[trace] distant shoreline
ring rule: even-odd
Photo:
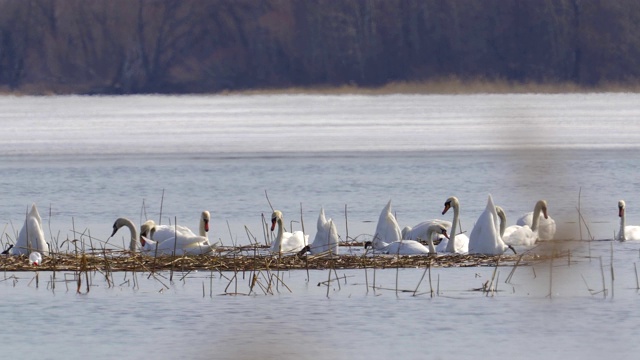
[[[500,80],[493,81],[483,80],[461,80],[454,77],[440,80],[421,81],[391,82],[377,87],[363,87],[355,85],[317,85],[306,87],[293,86],[289,87],[223,90],[218,92],[202,93],[140,93],[122,94],[122,96],[131,95],[149,95],[153,94],[174,95],[229,95],[242,94],[246,95],[277,94],[320,94],[333,95],[348,94],[375,95],[408,94],[505,94],[532,93],[549,94],[572,93],[640,93],[640,84],[631,84],[611,83],[594,86],[583,86],[572,83],[518,83]],[[69,88],[46,90],[32,84],[20,90],[13,91],[0,87],[0,96],[96,95],[100,97],[100,93],[81,91],[73,91]],[[106,93],[103,95],[118,96],[113,94]]]

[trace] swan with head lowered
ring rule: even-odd
[[[464,234],[456,234],[459,221],[459,200],[454,195],[445,201],[444,208],[441,215],[443,215],[451,208],[453,208],[453,219],[449,239],[443,239],[438,245],[437,250],[438,252],[457,253],[467,253],[469,249],[469,237]]]
[[[513,225],[506,228],[503,232],[503,241],[507,244],[514,246],[533,246],[538,239],[539,235],[538,232],[538,228],[541,212],[544,218],[548,218],[546,207],[546,203],[543,201],[537,201],[532,214],[532,226],[524,225]]]
[[[401,230],[402,239],[407,240],[417,240],[419,241],[428,239],[428,229],[433,225],[442,225],[450,232],[452,225],[453,224],[449,221],[437,219],[429,219],[431,220],[426,220],[412,227],[406,226]],[[445,242],[448,240],[444,240]]]
[[[296,253],[300,252],[304,247],[308,245],[308,235],[304,235],[302,231],[288,232],[284,231],[282,211],[276,210],[272,213],[272,222],[271,231],[274,231],[277,224],[278,230],[277,236],[271,245],[270,250],[273,253],[279,254]]]
[[[300,252],[301,254],[309,252],[313,255],[324,253],[334,255],[338,255],[339,245],[339,240],[336,227],[331,218],[327,220],[323,208],[321,208],[317,223],[317,231],[314,240],[311,245],[305,246]]]
[[[10,250],[13,255],[29,255],[30,253],[35,251],[40,253],[45,256],[49,255],[49,246],[46,241],[42,227],[42,220],[35,204],[33,203],[30,211],[25,218],[25,222],[19,234],[14,247]]]
[[[129,245],[129,250],[134,252],[140,248],[140,244],[138,240],[139,236],[138,230],[132,221],[126,218],[117,218],[113,225],[113,229],[112,233],[109,238],[113,237],[119,229],[123,227],[127,227],[130,231],[131,237]]]
[[[620,227],[619,231],[617,235],[617,240],[621,241],[632,240],[640,240],[640,226],[626,226],[625,212],[626,204],[624,200],[619,200],[618,205],[619,214],[620,220]]]
[[[399,226],[395,217],[391,211],[391,201],[390,199],[381,212],[371,244],[374,250],[381,250],[385,248],[390,244],[403,239],[401,233]]]
[[[161,240],[155,234],[157,226],[153,220],[148,220],[141,226],[140,235],[140,242],[142,251],[147,251],[153,254],[170,255],[175,253],[175,255],[197,255],[210,253],[216,249],[217,244],[211,244],[206,236],[201,236],[193,234],[181,233],[176,232],[172,237],[165,238]]]
[[[155,222],[150,235],[150,239],[158,242],[162,242],[170,238],[173,238],[177,235],[179,239],[182,238],[191,238],[197,236],[192,230],[185,226],[179,225],[156,225]],[[199,236],[206,238],[209,230],[210,216],[210,211],[202,211],[199,222]],[[144,235],[144,234],[141,230],[141,234]]]
[[[539,240],[553,240],[556,231],[556,227],[555,220],[548,216],[547,209],[547,202],[544,200],[540,200],[536,203],[536,207],[540,207],[542,213],[538,215],[538,224],[537,228]],[[516,224],[522,226],[526,225],[532,228],[533,226],[533,222],[534,212],[528,212],[521,217],[517,220]]]
[[[438,234],[442,235],[446,238],[448,238],[447,229],[441,224],[434,224],[429,225],[424,239],[428,242],[428,247],[426,247],[421,243],[415,240],[410,240],[404,239],[392,242],[384,247],[375,250],[382,253],[393,255],[411,255],[430,254],[434,254],[437,252],[433,242],[433,235]],[[365,249],[372,245],[372,242],[365,242]]]
[[[469,254],[500,255],[504,253],[507,249],[511,249],[515,254],[515,249],[510,245],[505,244],[501,237],[500,230],[500,221],[494,204],[491,195],[489,195],[485,209],[476,222],[469,236]]]

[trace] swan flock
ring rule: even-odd
[[[394,255],[449,254],[472,254],[499,255],[509,251],[516,252],[515,247],[532,247],[540,241],[554,240],[556,230],[555,220],[549,215],[547,201],[541,199],[534,204],[533,211],[523,214],[514,225],[508,226],[504,209],[494,204],[493,197],[489,194],[484,211],[476,218],[468,222],[474,225],[466,232],[461,229],[461,210],[459,198],[452,196],[446,199],[441,215],[453,213],[451,221],[436,218],[425,220],[413,226],[405,226],[402,231],[391,208],[391,200],[385,205],[380,214],[372,240],[365,242],[365,248],[378,253]],[[130,238],[128,249],[154,255],[191,255],[208,254],[216,251],[218,244],[209,240],[208,236],[211,217],[209,211],[202,211],[197,235],[186,226],[158,225],[152,220],[145,221],[139,228],[128,218],[118,218],[114,223],[110,239],[124,226],[129,230]],[[288,232],[285,228],[284,215],[280,210],[274,210],[271,217],[271,232],[276,231],[269,247],[270,253],[280,255],[302,255],[308,253],[312,255],[329,256],[339,255],[340,241],[335,222],[326,216],[322,207],[317,218],[316,232],[313,242],[309,243],[309,235],[299,231]],[[54,251],[44,235],[41,216],[33,203],[15,240],[2,253],[7,255],[28,255],[32,264],[41,264],[42,258]],[[615,241],[640,241],[640,226],[626,224],[626,201],[618,200],[619,229],[615,234]]]

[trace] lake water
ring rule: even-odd
[[[116,217],[126,216],[138,223],[147,218],[196,227],[200,211],[211,210],[213,226],[210,236],[227,245],[249,243],[246,228],[260,241],[265,241],[260,218],[271,214],[265,191],[274,207],[283,211],[290,228],[304,227],[312,239],[320,206],[336,221],[341,238],[373,233],[379,212],[390,198],[401,226],[440,216],[445,198],[454,195],[460,199],[462,228],[468,232],[485,205],[488,193],[506,210],[509,224],[543,198],[549,202],[549,214],[556,219],[563,248],[571,249],[573,262],[558,260],[550,277],[548,265],[518,268],[510,285],[501,280],[493,297],[474,290],[492,276],[493,268],[434,269],[433,280],[440,277],[440,295],[431,298],[423,281],[418,295],[366,288],[374,270],[338,271],[348,277],[340,289],[315,286],[328,278],[325,271],[288,273],[283,278],[293,292],[282,291],[274,295],[220,296],[229,281],[219,274],[199,273],[165,287],[157,280],[138,273],[139,287],[134,289],[127,273],[111,288],[95,273],[91,292],[78,296],[73,285],[57,284],[54,292],[46,284],[52,274],[43,272],[37,289],[31,273],[5,274],[0,284],[5,330],[4,354],[12,358],[178,358],[391,358],[474,358],[479,355],[513,359],[634,358],[640,348],[632,334],[640,323],[635,307],[638,297],[634,264],[638,262],[640,244],[609,242],[618,227],[617,200],[627,200],[627,224],[640,224],[640,201],[636,201],[638,152],[640,141],[640,96],[633,94],[574,94],[570,95],[390,95],[386,96],[326,95],[63,97],[0,97],[0,182],[3,193],[0,221],[5,222],[2,246],[16,238],[28,206],[35,201],[46,225],[45,234],[59,244],[69,237],[95,242],[106,241]],[[398,272],[399,287],[414,290],[425,270],[407,268]],[[396,288],[396,270],[376,270],[378,286]],[[590,238],[585,227],[578,229],[578,205],[595,242],[569,241]],[[120,247],[129,234],[119,233],[108,243]],[[239,283],[239,292],[248,292],[247,279]],[[504,280],[512,268],[500,268],[500,278]],[[611,285],[611,263],[615,271],[615,283]]]

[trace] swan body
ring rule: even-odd
[[[193,234],[189,235],[185,232],[179,233],[177,237],[175,236],[159,240],[157,236],[153,236],[154,230],[157,226],[153,220],[148,220],[141,226],[140,237],[141,250],[153,254],[170,255],[175,253],[175,255],[198,255],[212,252],[217,246],[217,244],[211,244],[207,237]]]
[[[428,240],[428,230],[430,226],[435,225],[441,225],[445,227],[449,232],[453,224],[449,221],[437,219],[431,219],[422,222],[412,227],[408,226],[404,227],[401,233],[402,239],[409,240]]]
[[[285,254],[286,253],[297,253],[299,252],[308,245],[308,235],[304,235],[302,231],[296,231],[292,233],[284,231],[283,224],[283,215],[281,211],[275,210],[272,215],[272,221],[271,232],[275,229],[276,223],[278,226],[278,232],[275,241],[271,244],[270,251],[273,253]]]
[[[376,229],[372,243],[374,250],[381,250],[390,244],[397,241],[402,240],[402,237],[400,229],[395,217],[391,211],[391,199],[389,201],[380,214]]]
[[[539,220],[537,229],[538,233],[538,240],[553,240],[556,231],[556,227],[555,220],[548,216],[547,211],[547,202],[544,200],[539,200],[536,204],[536,206],[540,206],[542,210],[542,214],[538,215],[538,220]],[[517,220],[516,224],[522,226],[527,225],[532,228],[533,224],[533,211],[525,214]]]
[[[444,208],[441,215],[443,215],[451,208],[453,208],[454,215],[451,228],[449,239],[443,239],[436,249],[438,252],[457,253],[468,253],[469,249],[469,238],[464,234],[456,234],[459,221],[459,200],[454,195],[445,201]]]
[[[469,253],[474,254],[497,255],[503,254],[509,248],[514,249],[509,245],[505,244],[500,235],[500,229],[499,218],[494,204],[491,195],[489,195],[486,207],[476,222],[469,236]]]
[[[49,255],[49,247],[46,241],[42,227],[42,220],[35,204],[32,204],[31,210],[27,215],[23,226],[18,236],[15,246],[11,250],[13,255],[20,255],[22,254],[27,255],[34,251],[36,251],[45,256]]]
[[[109,238],[113,237],[119,229],[123,227],[127,227],[130,231],[131,237],[129,247],[129,251],[135,251],[140,248],[140,244],[138,241],[139,234],[137,229],[133,222],[126,218],[117,218],[113,225],[113,229],[112,233]]]
[[[532,220],[532,225],[513,225],[506,228],[503,237],[503,241],[508,244],[514,246],[533,246],[539,237],[538,228],[540,219],[548,218],[546,206],[546,202],[542,200],[535,203],[531,218]]]
[[[148,238],[158,242],[162,242],[168,239],[173,238],[177,235],[179,239],[182,238],[191,238],[197,236],[188,227],[180,225],[173,226],[173,225],[154,225]],[[206,238],[209,230],[210,215],[209,211],[202,211],[199,223],[199,236]],[[140,234],[144,234],[142,230]]]
[[[619,231],[617,235],[617,240],[621,241],[632,240],[640,240],[640,226],[626,226],[625,212],[626,204],[624,200],[619,200],[618,205],[620,221],[620,227]]]
[[[433,223],[427,229],[427,233],[425,237],[428,243],[429,248],[415,240],[406,240],[406,239],[395,241],[380,249],[376,249],[377,251],[392,255],[414,255],[436,253],[436,250],[433,244],[433,234],[436,233],[441,234],[446,238],[448,238],[446,227],[441,224]]]
[[[336,255],[338,254],[339,246],[339,240],[336,227],[332,220],[333,219],[326,219],[324,209],[321,208],[317,223],[317,231],[313,243],[304,247],[302,252],[306,252],[308,251],[313,255],[325,253]]]

